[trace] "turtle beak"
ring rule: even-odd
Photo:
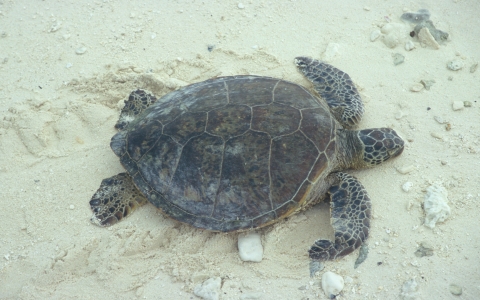
[[[395,148],[388,151],[390,157],[393,158],[398,156],[403,153],[404,148],[402,144],[401,146],[399,146]]]

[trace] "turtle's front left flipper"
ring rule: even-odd
[[[119,130],[122,130],[132,121],[147,108],[157,101],[157,98],[143,90],[135,90],[129,95],[128,100],[124,100],[125,104],[121,111],[119,119],[114,127]]]
[[[313,84],[315,90],[328,104],[332,113],[335,117],[344,127],[351,128],[359,123],[364,113],[364,108],[362,100],[353,82],[348,74],[326,63],[307,57],[295,57],[295,63],[299,69]]]
[[[120,173],[114,176],[103,180],[99,188],[93,196],[89,203],[94,214],[91,219],[92,223],[101,226],[110,226],[116,223],[128,215],[137,208],[147,203],[147,199],[140,193],[134,184],[131,177],[126,173]]]
[[[321,261],[335,259],[351,253],[363,243],[368,237],[370,224],[371,210],[371,205],[370,200],[366,191],[362,184],[353,176],[346,173],[332,173],[328,179],[333,181],[333,185],[329,189],[328,193],[330,197],[331,222],[334,229],[335,241],[325,240],[317,240],[308,252],[311,259]]]

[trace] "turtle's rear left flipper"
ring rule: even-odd
[[[371,210],[371,204],[367,193],[362,184],[354,176],[340,172],[329,175],[330,179],[334,182],[328,192],[330,197],[331,222],[334,229],[335,241],[325,240],[317,240],[308,252],[311,259],[321,261],[339,258],[352,252],[362,244],[368,237],[370,224]]]
[[[90,220],[95,224],[101,226],[110,226],[116,223],[128,215],[137,208],[145,204],[147,200],[138,190],[134,184],[130,176],[126,173],[120,173],[114,176],[103,180],[99,188],[93,196],[89,203],[94,214]]]
[[[348,74],[326,63],[307,57],[295,57],[295,63],[299,69],[313,84],[315,90],[328,104],[332,113],[341,124],[347,128],[351,128],[359,123],[364,113],[364,108],[362,100],[353,82]]]

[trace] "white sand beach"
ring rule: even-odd
[[[0,4],[0,253],[0,299],[203,299],[194,294],[195,287],[210,278],[220,278],[219,299],[328,299],[321,287],[322,274],[329,270],[343,277],[346,285],[336,299],[480,299],[480,69],[480,2],[475,0],[421,1],[342,0],[322,1],[183,1],[125,1],[119,0],[69,1],[47,0],[43,1],[3,0]],[[373,210],[367,259],[354,270],[358,250],[340,260],[324,262],[324,269],[310,277],[308,250],[316,239],[333,237],[328,203],[324,203],[257,231],[261,235],[264,253],[262,262],[242,262],[237,249],[238,233],[216,233],[193,228],[166,217],[151,204],[145,205],[114,226],[103,229],[91,223],[90,199],[102,180],[125,170],[109,146],[124,99],[136,88],[146,89],[160,96],[186,85],[218,76],[249,74],[277,77],[297,83],[311,89],[311,85],[294,66],[296,56],[309,56],[326,61],[349,74],[356,84],[365,103],[365,115],[358,128],[393,127],[407,142],[402,156],[371,169],[349,171],[363,183],[371,198]],[[424,225],[425,214],[423,206],[427,188],[434,185],[446,188],[451,215],[432,229]],[[403,13],[414,12],[426,8],[435,27],[448,33],[448,38],[435,45],[409,34],[415,26],[399,18]],[[413,278],[418,286],[416,290],[402,292],[402,285]],[[421,244],[429,247],[429,256],[414,255]],[[458,71],[446,67],[451,61]]]

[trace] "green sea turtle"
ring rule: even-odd
[[[308,252],[312,260],[334,259],[350,253],[368,239],[371,211],[370,199],[361,183],[353,176],[341,171],[374,166],[402,153],[404,143],[394,130],[387,128],[352,130],[362,117],[364,110],[361,98],[353,82],[347,74],[328,64],[306,57],[298,57],[294,60],[298,68],[313,84],[317,97],[300,85],[280,79],[249,75],[221,77],[189,85],[167,94],[159,99],[141,90],[133,91],[127,100],[115,127],[120,130],[111,139],[111,147],[127,171],[103,180],[90,202],[94,215],[91,220],[99,226],[108,226],[117,222],[148,201],[169,217],[198,228],[222,232],[239,231],[258,228],[271,224],[328,198],[331,206],[331,220],[335,233],[335,241],[317,240]]]

